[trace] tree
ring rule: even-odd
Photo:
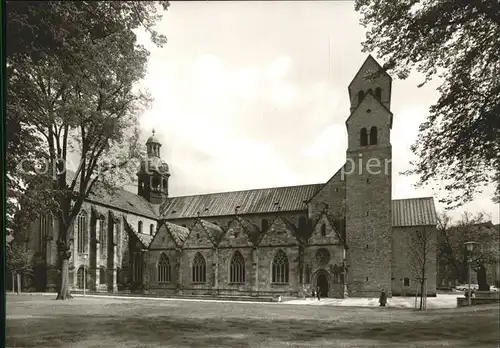
[[[136,83],[144,77],[149,52],[138,44],[134,30],[142,26],[150,32],[154,43],[161,45],[166,41],[152,26],[162,17],[157,12],[157,2],[120,1],[110,2],[33,2],[9,2],[7,6],[9,35],[16,38],[7,45],[9,95],[6,112],[39,143],[40,158],[46,167],[41,176],[40,163],[24,158],[23,170],[17,170],[12,173],[22,180],[35,177],[40,183],[33,186],[24,197],[27,204],[40,201],[41,196],[54,206],[54,214],[57,218],[59,234],[57,240],[58,256],[61,279],[57,299],[71,298],[68,288],[68,277],[72,224],[80,210],[84,199],[92,192],[103,189],[109,192],[115,188],[118,181],[129,177],[134,168],[126,167],[141,155],[138,143],[138,116],[152,99],[146,93],[136,88]],[[69,152],[78,154],[79,165],[73,176],[66,171]],[[168,2],[160,2],[164,11],[168,8]]]
[[[12,275],[12,282],[13,292],[16,284],[15,278],[17,281],[17,293],[21,292],[21,276],[33,273],[32,272],[32,254],[28,251],[26,249],[24,245],[13,240],[6,248],[6,267],[7,273]]]
[[[425,309],[425,305],[424,301],[426,297],[426,283],[429,277],[433,275],[429,270],[435,266],[435,260],[432,255],[435,255],[436,245],[436,236],[433,229],[424,227],[411,231],[409,236],[410,240],[410,255],[409,259],[411,272],[418,283],[420,288],[416,295],[420,294],[420,303],[419,308],[420,310]]]
[[[363,47],[363,51],[372,51],[385,60],[384,68],[395,72],[398,77],[405,80],[414,68],[426,76],[420,87],[437,76],[443,80],[439,88],[440,98],[430,109],[426,121],[420,125],[418,139],[411,149],[417,157],[407,175],[419,174],[419,185],[429,184],[433,179],[444,180],[447,184],[438,189],[446,191],[446,197],[441,200],[449,210],[472,200],[483,187],[493,183],[495,191],[493,200],[500,203],[500,77],[500,40],[500,3],[495,0],[444,0],[430,1],[406,0],[396,1],[356,0],[355,9],[362,14],[361,23],[368,29]]]
[[[438,217],[438,260],[441,271],[444,272],[441,276],[452,279],[456,283],[466,283],[468,276],[468,257],[465,247],[465,243],[471,241],[476,243],[472,257],[473,270],[477,270],[483,265],[497,264],[500,260],[499,249],[500,238],[491,221],[486,221],[485,215],[481,213],[475,214],[464,213],[458,223],[452,224],[450,218],[444,213]]]

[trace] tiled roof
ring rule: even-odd
[[[234,215],[236,207],[238,207],[238,214],[263,213],[282,211],[295,211],[307,209],[307,205],[303,202],[315,194],[322,184],[307,185],[260,189],[198,195],[175,197],[169,198],[161,208],[161,215],[166,219],[198,217],[198,213],[204,216],[215,216]]]
[[[128,230],[129,234],[130,232],[134,234],[142,244],[143,244],[144,248],[148,248],[150,245],[152,241],[154,236],[137,232],[127,221],[125,224],[125,228]]]
[[[222,238],[225,232],[223,231],[221,227],[217,225],[202,219],[198,219],[198,221],[207,233],[210,239],[214,245],[218,245]]]
[[[250,239],[256,246],[260,240],[262,236],[260,230],[257,226],[250,222],[239,216],[235,217],[239,222]]]
[[[392,226],[410,226],[433,225],[437,225],[437,217],[433,197],[427,197],[425,198],[399,199],[392,201]]]
[[[189,233],[189,229],[185,227],[181,226],[168,222],[164,221],[164,223],[168,231],[174,240],[177,246],[182,246],[187,237]]]
[[[112,191],[115,192],[108,192],[98,181],[94,186],[93,192],[88,195],[88,200],[107,205],[129,212],[154,219],[158,218],[152,207],[144,198],[124,189],[118,188]],[[70,185],[75,173],[68,170],[67,173],[67,183]]]

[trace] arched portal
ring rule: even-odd
[[[317,276],[317,287],[319,288],[320,296],[323,297],[328,297],[329,289],[328,276],[323,273],[322,273]]]

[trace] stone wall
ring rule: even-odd
[[[420,269],[422,264],[419,260],[423,259],[425,253],[426,263],[427,292],[428,296],[432,296],[436,294],[436,288],[437,260],[436,256],[437,238],[437,229],[433,226],[413,226],[411,227],[393,227],[392,247],[393,251],[392,266],[392,289],[393,295],[407,296],[414,295],[418,288],[418,293],[420,293],[419,280],[422,276]],[[415,235],[417,229],[421,235],[428,238],[428,242],[424,244]]]

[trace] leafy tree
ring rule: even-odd
[[[159,2],[165,11],[169,2],[136,1],[92,2],[54,2],[9,2],[7,6],[9,34],[12,39],[7,45],[9,96],[7,104],[7,112],[17,124],[38,142],[39,157],[50,170],[41,171],[36,162],[23,158],[28,169],[13,172],[22,181],[27,178],[37,178],[38,182],[23,196],[26,204],[40,202],[42,196],[49,207],[54,206],[54,212],[58,219],[58,256],[61,280],[57,299],[71,298],[68,288],[68,276],[72,225],[86,197],[97,189],[114,190],[118,180],[129,178],[134,168],[127,166],[140,156],[138,137],[138,116],[151,100],[148,94],[136,88],[136,83],[145,76],[149,51],[137,44],[136,29],[142,27],[150,32],[152,41],[161,46],[166,39],[155,31],[154,25],[161,17],[157,7]],[[66,166],[70,152],[78,154],[79,166],[73,176],[68,173]]]
[[[17,280],[17,291],[19,294],[21,287],[21,276],[24,275],[31,274],[33,269],[32,266],[32,254],[26,249],[25,245],[16,241],[13,241],[7,245],[6,250],[6,267],[7,273],[12,275],[12,286],[14,290],[15,284],[14,278],[18,279]]]
[[[499,244],[500,240],[500,236],[491,221],[486,221],[485,215],[481,213],[473,215],[465,212],[457,223],[452,224],[448,215],[444,214],[440,215],[438,219],[438,261],[441,271],[445,273],[440,275],[461,283],[466,283],[468,274],[468,256],[465,247],[465,243],[471,241],[475,242],[472,258],[473,269],[477,270],[483,265],[490,265],[498,263],[500,260]]]
[[[440,97],[436,104],[431,107],[427,120],[420,125],[418,140],[411,148],[419,160],[412,162],[413,168],[405,174],[419,174],[419,185],[429,184],[433,179],[444,180],[447,184],[440,188],[448,193],[442,201],[450,209],[472,200],[475,194],[491,183],[495,183],[494,201],[500,202],[500,39],[500,3],[496,0],[441,0],[431,1],[409,0],[392,1],[370,0],[355,0],[355,9],[362,14],[361,23],[368,28],[363,47],[364,51],[372,51],[385,60],[384,68],[395,72],[399,78],[406,79],[414,68],[425,75],[425,79],[419,87],[437,76],[443,80],[439,89]]]

